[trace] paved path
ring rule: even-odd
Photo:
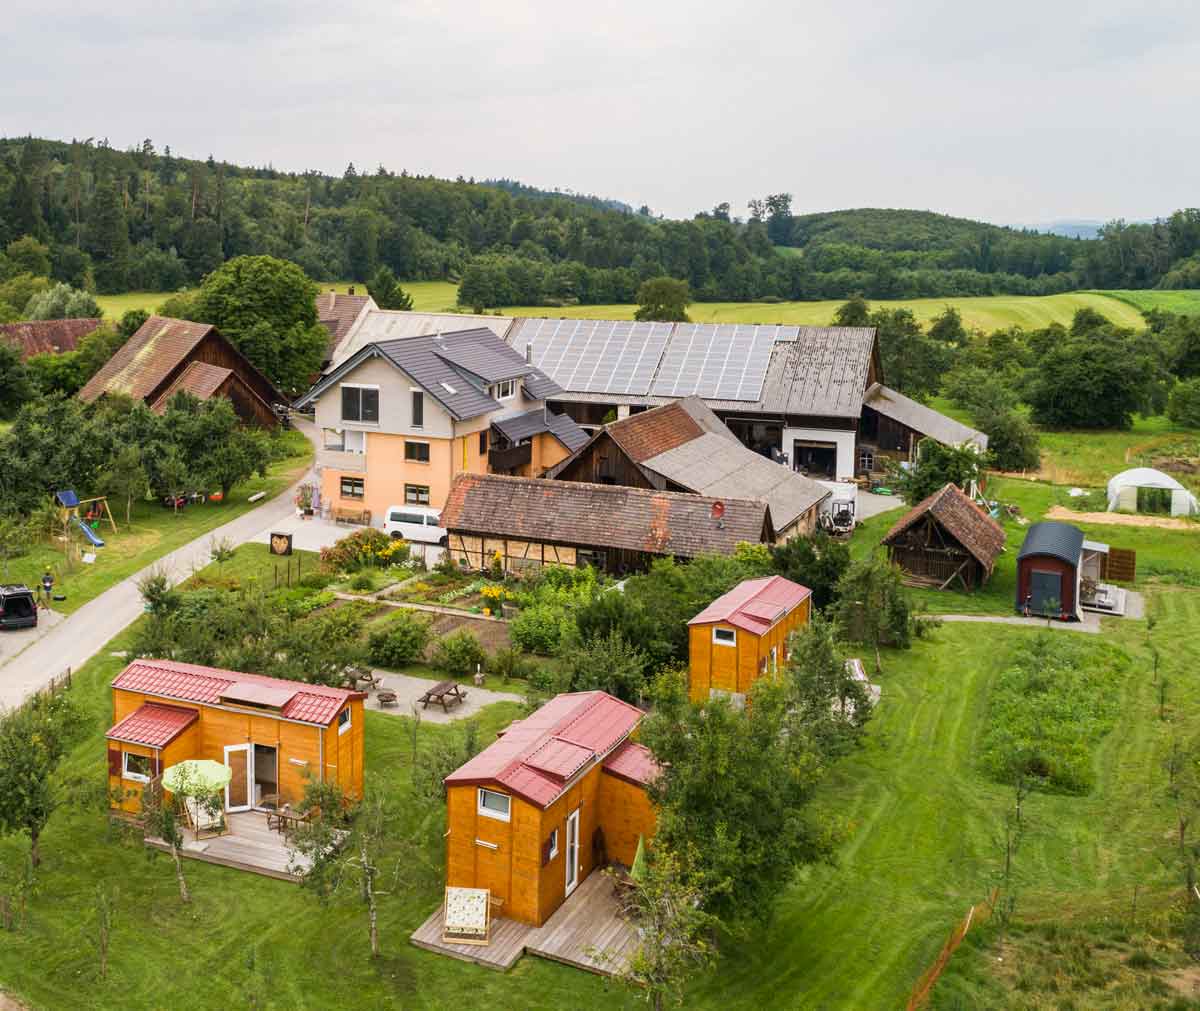
[[[364,703],[367,708],[387,714],[412,717],[415,704],[422,720],[437,723],[445,723],[473,716],[486,706],[494,703],[508,701],[520,703],[524,701],[523,696],[513,693],[492,691],[467,685],[463,688],[467,693],[467,700],[445,712],[439,704],[432,704],[427,708],[421,708],[417,700],[437,682],[427,679],[375,669],[374,674],[381,682],[383,687],[396,693],[398,702],[395,707],[381,708],[373,695]]]
[[[311,478],[311,470],[273,499],[168,554],[96,597],[0,667],[0,709],[15,706],[67,668],[77,669],[143,613],[143,605],[137,584],[149,571],[162,569],[176,585],[210,562],[209,547],[213,539],[227,538],[237,546],[251,540],[262,531],[294,514],[294,485]],[[293,419],[293,424],[315,444],[318,436],[310,423]]]
[[[904,500],[898,496],[883,496],[859,489],[857,496],[856,521],[861,522],[881,513],[906,507]]]
[[[1082,621],[1076,622],[1052,621],[1048,623],[1043,618],[1026,618],[1019,616],[932,614],[928,615],[945,622],[969,622],[1013,625],[1034,628],[1048,628],[1064,631],[1073,631],[1096,634],[1101,631],[1100,614],[1085,611]]]
[[[399,584],[381,590],[376,594],[356,594],[338,591],[334,594],[337,599],[349,601],[360,601],[364,600],[394,608],[415,610],[481,621],[487,621],[506,624],[508,620],[501,617],[491,616],[445,605],[389,600],[381,598],[378,594],[394,591]]]

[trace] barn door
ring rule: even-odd
[[[1034,614],[1042,614],[1046,612],[1046,602],[1052,600],[1056,602],[1056,612],[1061,609],[1063,603],[1062,586],[1062,577],[1061,573],[1033,570],[1030,575],[1031,609]]]

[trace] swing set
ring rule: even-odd
[[[117,528],[107,501],[107,496],[99,496],[80,500],[72,488],[55,492],[54,498],[62,525],[64,538],[68,537],[73,522],[91,545],[98,548],[103,547],[105,542],[98,534],[98,528],[102,520],[107,519],[114,534]]]

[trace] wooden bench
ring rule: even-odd
[[[426,709],[431,702],[439,703],[443,706],[443,710],[448,713],[450,706],[464,703],[468,693],[455,681],[442,681],[430,688],[418,699]]]
[[[367,526],[371,525],[371,510],[346,507],[334,507],[334,517],[335,523],[343,523]]]

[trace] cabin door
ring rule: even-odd
[[[1061,609],[1063,603],[1062,584],[1062,577],[1060,573],[1034,570],[1030,574],[1030,591],[1031,595],[1030,608],[1033,614],[1038,615],[1046,613],[1046,603],[1052,600],[1056,602],[1056,608]]]
[[[566,826],[565,864],[565,896],[570,895],[578,884],[579,862],[579,808],[568,815]]]
[[[252,760],[250,743],[241,745],[225,746],[224,751],[225,764],[230,768],[232,774],[231,779],[225,790],[225,804],[227,812],[248,811],[251,806],[251,790]]]

